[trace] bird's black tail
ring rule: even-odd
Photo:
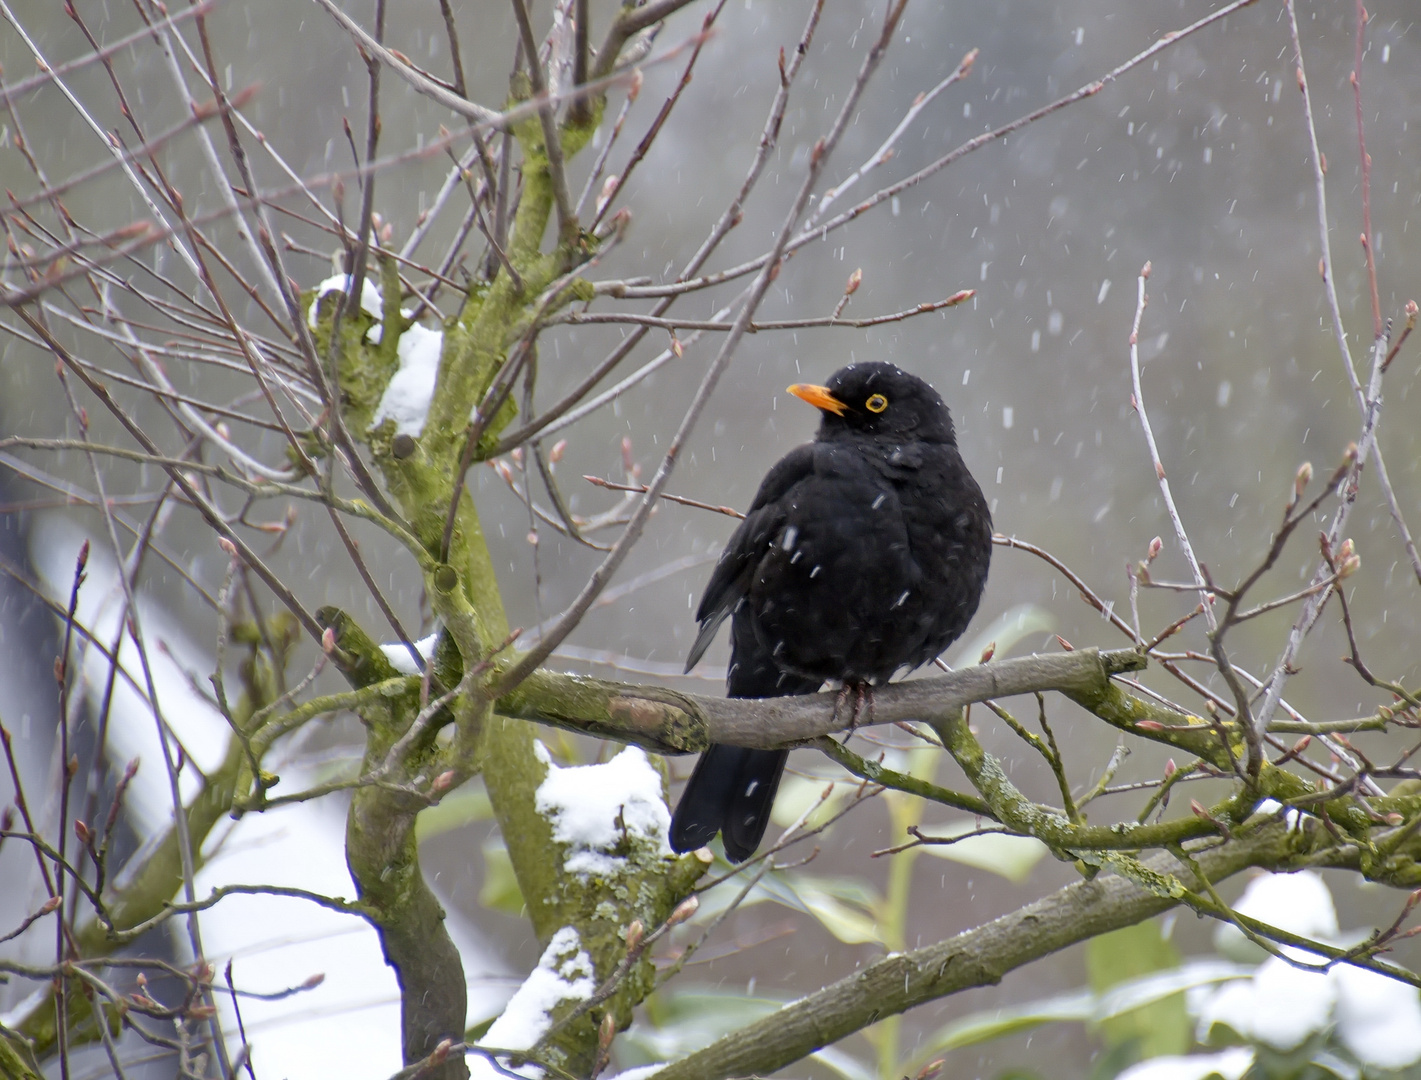
[[[669,843],[676,852],[692,851],[709,843],[718,832],[722,833],[726,857],[736,864],[752,856],[766,831],[788,753],[784,750],[762,750],[714,744],[700,758],[673,814]],[[729,697],[758,698],[807,694],[817,691],[822,681],[786,673],[774,665],[768,653],[754,640],[753,630],[738,617],[732,621],[732,661],[727,683]]]
[[[673,816],[670,838],[671,846],[678,852],[694,850],[709,843],[719,831],[723,833],[726,856],[733,862],[742,862],[753,854],[761,840],[769,822],[774,799],[788,754],[785,750],[761,750],[714,744],[700,757]]]

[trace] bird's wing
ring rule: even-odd
[[[755,569],[784,521],[785,509],[779,500],[796,484],[814,472],[814,444],[806,444],[793,450],[772,467],[763,480],[747,515],[728,542],[710,577],[696,614],[701,629],[688,654],[685,671],[689,671],[705,652],[722,622],[730,615],[749,588]]]

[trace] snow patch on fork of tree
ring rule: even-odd
[[[565,846],[564,867],[569,873],[609,875],[617,872],[633,846],[654,845],[657,854],[670,858],[672,853],[666,840],[671,819],[662,792],[662,779],[641,749],[630,745],[605,764],[567,767],[556,766],[541,743],[536,743],[536,752],[549,770],[536,795],[536,809],[550,821],[554,841]]]
[[[528,1049],[537,1043],[553,1024],[553,1010],[565,1002],[580,1002],[590,997],[596,990],[595,974],[591,959],[583,948],[577,929],[566,925],[554,934],[539,962],[510,1000],[504,1011],[480,1041],[486,1046],[514,1050]],[[469,1062],[473,1078],[509,1075],[496,1068],[487,1059],[471,1058]]]

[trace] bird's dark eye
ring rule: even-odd
[[[871,412],[876,414],[881,413],[888,407],[888,400],[883,394],[874,394],[865,401],[865,407]]]

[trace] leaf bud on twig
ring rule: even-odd
[[[628,925],[625,935],[626,946],[629,953],[635,950],[641,942],[644,936],[644,923],[639,919],[635,919]]]
[[[699,907],[699,899],[695,896],[691,896],[679,904],[667,920],[668,927],[678,925],[693,916]]]
[[[596,211],[599,215],[618,189],[620,179],[617,174],[609,174],[605,179],[596,201]]]

